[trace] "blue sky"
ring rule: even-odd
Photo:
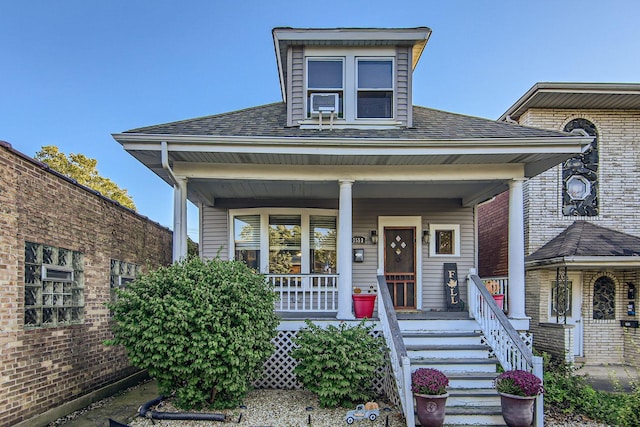
[[[495,120],[537,81],[640,83],[640,0],[547,0],[515,1],[427,0],[308,1],[262,0],[258,1],[190,0],[0,0],[0,138],[31,157],[44,145],[56,145],[65,153],[81,153],[98,160],[98,171],[129,191],[140,213],[168,227],[172,226],[172,189],[125,152],[110,134],[143,126],[220,113],[281,100],[271,32],[272,27],[429,27],[434,30],[414,75],[414,104]],[[197,238],[197,208],[189,206],[189,236]]]

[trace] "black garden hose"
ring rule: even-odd
[[[139,416],[147,418],[163,420],[195,420],[218,421],[225,421],[225,415],[217,413],[195,413],[185,412],[181,413],[171,412],[160,412],[148,409],[159,404],[164,399],[163,395],[142,405],[139,409]]]

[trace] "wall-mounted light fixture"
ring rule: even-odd
[[[425,245],[429,244],[429,230],[423,230],[423,235],[422,240]]]
[[[371,230],[370,233],[370,237],[372,244],[376,244],[378,243],[378,239],[377,230]]]

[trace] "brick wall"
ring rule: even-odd
[[[103,341],[111,337],[108,309],[103,305],[110,300],[110,260],[114,259],[141,265],[144,272],[150,266],[166,265],[171,262],[172,235],[171,231],[51,171],[38,162],[18,152],[5,143],[0,143],[0,288],[2,292],[0,298],[0,426],[8,426],[29,418],[128,375],[136,370],[129,365],[123,349],[103,346]],[[81,252],[84,256],[84,320],[82,324],[46,328],[24,329],[24,272],[25,240]]]
[[[478,259],[479,277],[508,276],[508,211],[509,195],[508,191],[500,194],[493,200],[478,206],[477,212],[478,222]]]

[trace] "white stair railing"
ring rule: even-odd
[[[415,427],[415,420],[413,394],[411,390],[411,369],[410,362],[396,315],[393,304],[384,275],[378,275],[377,278],[379,291],[378,314],[386,342],[389,349],[389,355],[391,367],[396,384],[397,390],[405,417],[407,426]]]
[[[476,274],[470,274],[468,278],[468,291],[469,313],[479,324],[487,342],[492,348],[498,360],[505,370],[524,370],[532,373],[543,381],[543,363],[541,357],[534,356],[532,352],[525,344],[501,308],[497,305],[492,296],[485,287],[483,282]],[[539,395],[536,400],[535,426],[540,427],[544,426],[544,406],[543,395]]]

